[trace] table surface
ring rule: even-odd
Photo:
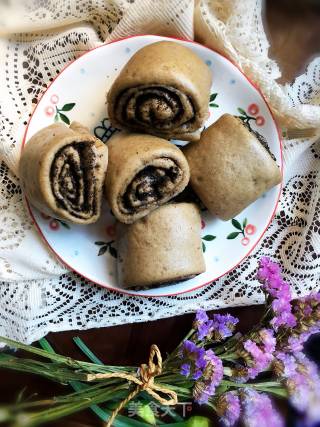
[[[139,364],[147,359],[150,345],[155,342],[160,348],[163,354],[173,349],[190,328],[194,315],[184,315],[146,323],[133,324],[83,331],[72,331],[48,334],[47,338],[54,347],[56,351],[79,359],[83,358],[72,341],[73,336],[80,336],[87,345],[105,362],[109,364]],[[306,65],[315,55],[320,53],[320,39],[319,35],[320,21],[320,7],[311,7],[312,1],[302,0],[268,0],[265,5],[265,25],[270,41],[270,56],[277,60],[282,71],[281,83],[288,82],[303,71]],[[55,393],[67,393],[70,389],[52,383],[35,376],[4,371],[1,373],[0,390],[0,403],[12,402],[22,388],[27,385],[27,395],[37,392],[42,397],[51,396]],[[50,425],[57,427],[86,427],[103,425],[90,411],[86,410]],[[261,313],[261,307],[256,307],[232,309],[227,311],[238,316],[240,320],[239,329],[244,331],[257,321]]]

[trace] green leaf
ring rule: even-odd
[[[109,417],[107,413],[97,405],[93,405],[89,407],[101,420],[106,422],[107,421]],[[55,353],[54,349],[53,348],[48,341],[44,338],[43,338],[39,340],[39,343],[43,349],[49,352],[54,353]],[[87,388],[87,386],[80,382],[75,381],[71,381],[70,384],[73,389],[77,391]],[[80,338],[76,337],[77,338],[82,342]],[[98,357],[96,360],[99,361]],[[82,344],[86,347],[84,343]]]
[[[198,416],[192,416],[186,423],[186,427],[210,427],[211,422],[210,419],[203,416],[196,415]]]
[[[110,246],[109,247],[109,251],[110,255],[114,257],[115,258],[117,258],[117,251],[114,247]]]
[[[232,225],[239,230],[243,231],[242,230],[242,227],[239,221],[233,218],[232,221]]]
[[[50,352],[54,353],[54,350],[50,343],[48,342],[46,338],[41,338],[39,341],[40,346],[45,350],[48,352]]]
[[[150,427],[150,424],[130,418],[126,416],[121,415],[117,415],[117,417],[113,422],[113,426],[116,427]],[[105,411],[110,415],[111,415],[111,411]]]
[[[70,229],[70,228],[69,224],[65,223],[64,221],[58,220],[62,226],[68,229]]]
[[[102,241],[98,241],[94,242],[96,244],[94,245],[102,246],[106,244],[106,242]]]
[[[216,237],[217,236],[209,235],[209,234],[201,238],[206,241],[211,241],[215,239]]]
[[[60,119],[65,123],[69,125],[70,123],[70,121],[68,117],[62,113],[59,112]]]
[[[214,103],[210,103],[209,105],[210,107],[214,107],[218,108],[220,106],[218,104]]]
[[[72,380],[87,381],[87,374],[76,370],[62,367],[60,363],[48,363],[37,361],[30,359],[25,359],[18,357],[10,356],[10,358],[0,356],[0,367],[5,369],[9,369],[21,372],[26,372],[42,376],[46,378],[59,383],[64,384]]]
[[[80,337],[73,337],[73,340],[75,343],[79,348],[87,357],[90,361],[96,364],[103,365],[103,362],[91,351],[81,339]]]
[[[237,109],[239,113],[245,116],[246,118],[247,115],[245,110],[239,107]]]
[[[137,415],[144,421],[152,425],[156,425],[156,419],[154,413],[152,409],[149,405],[149,403],[145,403],[147,404],[140,405],[138,406]]]
[[[210,96],[210,100],[209,98],[210,102],[211,102],[215,100],[218,94],[219,93],[212,93]]]
[[[203,252],[206,252],[206,244],[205,246],[204,242],[202,242],[202,248]]]
[[[98,254],[98,256],[101,256],[102,255],[107,251],[108,247],[109,246],[102,246],[99,251]]]
[[[75,103],[67,103],[69,104],[65,104],[59,111],[69,111],[73,109],[75,105]]]
[[[89,362],[84,362],[77,360],[75,360],[70,357],[63,356],[59,354],[53,354],[49,352],[30,345],[23,344],[17,341],[9,339],[5,337],[0,336],[0,342],[7,344],[9,347],[23,350],[29,353],[36,354],[42,357],[44,357],[58,363],[61,363],[70,367],[78,369],[81,368],[89,372],[106,372],[110,368],[103,369],[105,368],[100,366]],[[0,352],[0,359],[5,355]],[[113,365],[113,371],[115,368]]]
[[[59,115],[60,114],[56,113],[54,118],[54,122],[58,122],[59,120]]]
[[[242,232],[234,232],[230,233],[227,237],[227,239],[234,239]]]
[[[244,218],[243,223],[243,229],[246,227],[247,223],[247,218]]]
[[[16,404],[21,403],[23,402],[25,393],[27,389],[27,386],[26,386],[22,388],[19,392],[15,401]]]

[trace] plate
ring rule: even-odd
[[[100,220],[95,224],[85,226],[70,224],[44,215],[30,205],[30,212],[39,231],[48,245],[64,264],[84,277],[101,286],[133,295],[156,296],[173,295],[193,290],[219,278],[238,265],[254,248],[262,237],[272,218],[278,202],[280,191],[280,185],[273,188],[231,221],[226,222],[218,220],[205,211],[202,212],[202,242],[206,265],[206,272],[190,280],[174,284],[138,291],[121,289],[117,282],[116,263],[115,221],[106,202],[104,202]],[[132,37],[105,44],[86,53],[65,68],[52,83],[43,95],[32,114],[24,139],[24,144],[40,129],[51,124],[55,121],[61,121],[69,124],[71,120],[76,120],[89,127],[96,136],[105,141],[118,130],[111,126],[106,116],[106,93],[119,72],[133,54],[146,45],[161,40],[171,40],[166,37],[145,35]],[[210,102],[210,116],[205,126],[211,125],[225,112],[240,116],[267,141],[270,149],[282,171],[281,143],[277,127],[267,104],[260,92],[234,64],[220,54],[194,42],[174,39],[177,42],[190,48],[204,60],[212,72],[213,78]]]

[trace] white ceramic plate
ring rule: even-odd
[[[132,37],[107,44],[90,51],[66,67],[58,76],[43,95],[31,117],[24,140],[26,142],[40,129],[51,124],[55,120],[68,122],[76,120],[88,126],[97,136],[106,141],[115,130],[108,122],[105,103],[106,92],[121,69],[136,51],[148,44],[168,38],[148,35]],[[277,186],[251,205],[233,221],[223,222],[213,217],[206,212],[202,212],[202,237],[206,266],[206,272],[190,280],[178,283],[136,292],[130,290],[126,293],[150,296],[172,295],[193,290],[219,278],[235,267],[251,252],[263,235],[274,214],[280,193],[280,186]],[[49,246],[64,263],[79,274],[102,286],[125,292],[118,284],[116,274],[116,245],[114,241],[114,219],[105,201],[100,219],[96,224],[85,226],[69,224],[45,216],[30,205],[30,211],[39,231]],[[211,91],[210,114],[206,126],[210,125],[226,112],[241,116],[248,121],[253,130],[258,131],[266,140],[280,167],[282,168],[281,143],[275,122],[263,97],[257,88],[227,59],[216,52],[193,42],[175,40],[195,51],[205,61],[212,71],[213,83]]]

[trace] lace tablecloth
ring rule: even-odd
[[[256,249],[238,268],[219,280],[196,291],[172,297],[150,298],[126,296],[100,288],[71,273],[56,260],[42,243],[24,207],[17,173],[22,137],[30,114],[40,95],[64,66],[84,52],[102,43],[132,34],[160,34],[198,40],[224,53],[237,63],[262,89],[281,125],[293,127],[320,127],[320,60],[316,59],[309,65],[305,73],[289,85],[281,86],[274,81],[280,76],[277,64],[268,58],[268,44],[261,20],[261,2],[257,0],[230,1],[208,0],[198,1],[195,10],[193,1],[107,0],[50,1],[13,2],[14,13],[1,9],[7,7],[4,1],[0,8],[3,37],[0,42],[1,131],[0,168],[0,278],[0,334],[26,342],[31,342],[52,331],[87,328],[150,320],[182,314],[199,308],[210,309],[259,303],[264,298],[254,277],[259,256],[268,255],[282,263],[285,276],[291,281],[295,294],[302,295],[320,287],[320,132],[313,138],[284,141],[285,182],[277,213],[262,242]],[[195,30],[192,24],[195,12]]]

